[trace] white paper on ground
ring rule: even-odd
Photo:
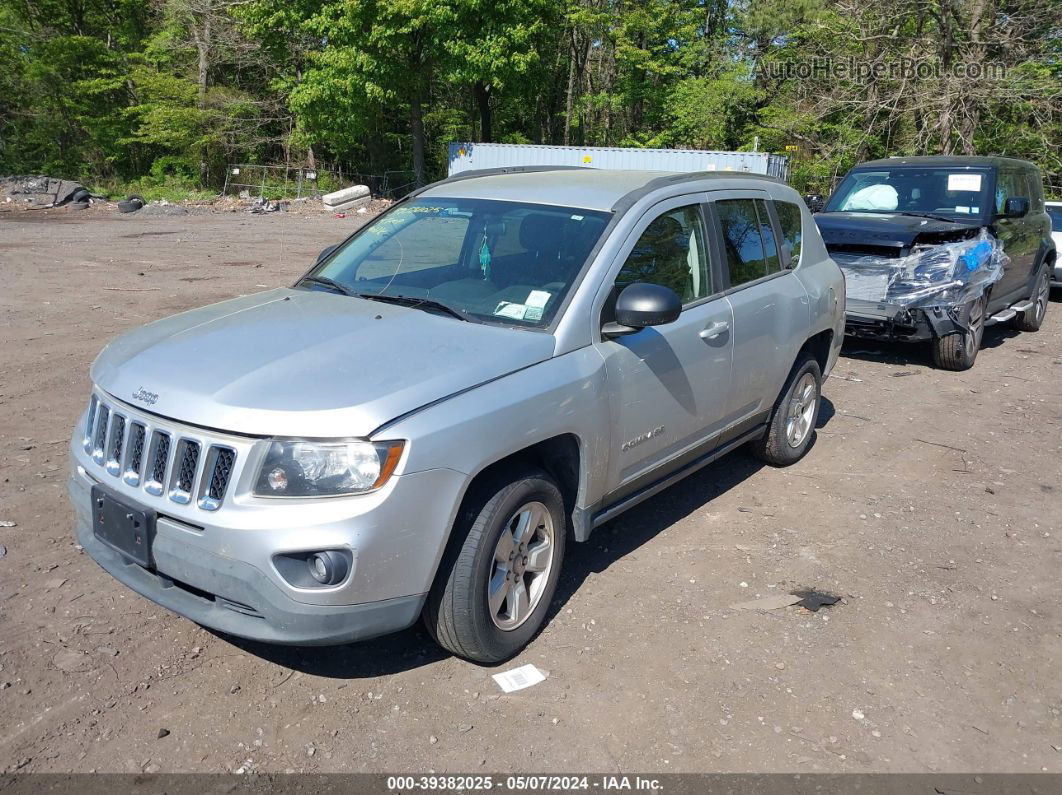
[[[517,668],[497,674],[492,677],[502,690],[507,693],[522,689],[545,681],[546,675],[532,664],[527,664]]]

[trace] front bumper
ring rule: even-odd
[[[282,644],[325,645],[360,640],[405,628],[417,620],[447,539],[467,476],[446,468],[395,475],[382,490],[368,495],[314,500],[257,499],[237,486],[220,509],[212,512],[172,502],[165,495],[153,496],[107,472],[86,453],[76,432],[71,447],[70,498],[76,514],[76,536],[87,553],[115,578],[147,598],[202,625],[245,638]],[[145,569],[98,540],[92,532],[91,488],[96,483],[127,504],[157,512],[158,522],[153,546],[154,568]],[[287,580],[276,566],[276,556],[321,549],[342,549],[352,556],[351,574],[341,583],[330,587],[298,587]]]
[[[933,338],[932,327],[920,309],[891,316],[883,316],[848,312],[846,316],[845,335],[858,338],[897,341],[923,341]]]
[[[957,307],[939,306],[920,308],[908,308],[896,305],[849,299],[846,310],[845,335],[851,337],[893,341],[920,342],[967,330],[958,317]]]
[[[160,518],[154,551],[157,563],[155,570],[145,569],[97,540],[86,517],[79,510],[76,528],[78,541],[92,558],[118,581],[154,602],[201,625],[236,636],[258,641],[289,645],[332,645],[363,640],[403,629],[413,624],[420,614],[425,597],[418,595],[356,605],[309,605],[296,602],[284,594],[256,568],[244,562],[207,553],[196,552],[175,538],[172,523]]]

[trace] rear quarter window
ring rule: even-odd
[[[788,250],[789,258],[789,267],[795,267],[799,264],[802,244],[802,219],[800,207],[793,203],[775,200],[774,204],[780,227],[783,249]]]

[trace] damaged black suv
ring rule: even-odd
[[[962,371],[974,364],[985,326],[1006,321],[1021,331],[1038,331],[1046,312],[1056,251],[1051,238],[1051,223],[1045,209],[1041,174],[1031,162],[1001,157],[934,156],[875,160],[856,166],[845,177],[815,219],[830,254],[845,273],[847,298],[846,335],[910,341],[931,341],[937,366]]]

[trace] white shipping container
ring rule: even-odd
[[[449,176],[463,171],[518,166],[578,166],[592,168],[627,170],[652,170],[682,172],[715,171],[731,171],[761,174],[787,180],[789,163],[786,156],[762,152],[729,152],[669,149],[650,149],[611,147],[585,147],[457,142],[449,144]]]

